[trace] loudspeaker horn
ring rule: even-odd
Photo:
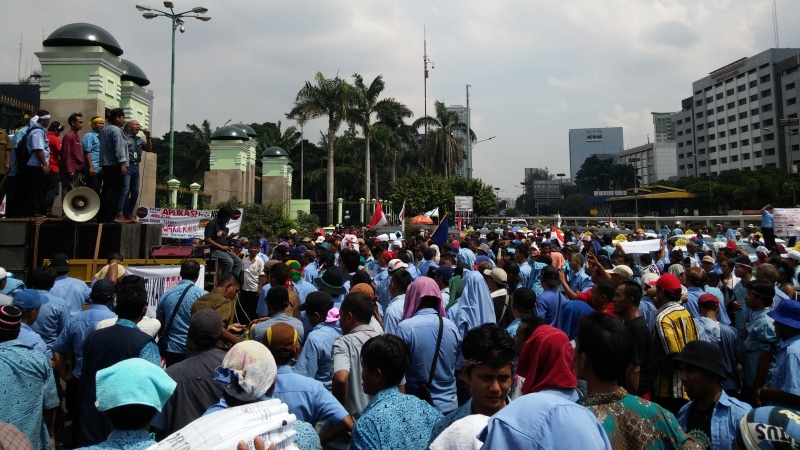
[[[63,204],[63,210],[66,216],[70,219],[77,222],[84,222],[93,219],[99,211],[100,207],[100,198],[93,189],[85,187],[80,187],[72,190],[64,197]]]

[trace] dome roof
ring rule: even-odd
[[[268,148],[262,152],[262,157],[289,157],[287,151],[279,147],[274,146]]]
[[[239,127],[229,125],[217,129],[211,136],[211,140],[241,140],[243,141],[251,139],[247,135],[245,131]]]
[[[125,70],[121,76],[121,81],[130,81],[138,85],[143,87],[149,85],[150,81],[142,70],[138,66],[126,59],[121,59],[122,63],[127,66]]]
[[[245,124],[239,123],[235,124],[232,125],[232,126],[240,128],[244,130],[248,136],[252,137],[256,137],[258,136],[254,129],[249,126]]]
[[[123,52],[117,40],[106,30],[96,25],[85,23],[73,23],[58,28],[43,41],[43,46],[90,46],[97,45],[107,50],[116,56],[121,56]]]

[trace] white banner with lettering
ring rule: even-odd
[[[776,236],[800,236],[800,208],[777,208],[773,210],[774,230]]]
[[[627,242],[619,242],[625,253],[632,254],[642,254],[646,253],[660,250],[661,242],[659,239],[652,239],[648,240]]]
[[[146,224],[160,224],[162,228],[162,238],[204,238],[204,229],[207,223],[216,218],[218,211],[196,210],[184,210],[148,207],[143,206],[137,209],[137,218]],[[230,233],[236,233],[240,231],[243,215],[241,210],[234,209],[234,213],[227,225]]]
[[[177,285],[181,281],[180,272],[180,265],[167,265],[163,266],[132,266],[126,267],[126,275],[136,275],[144,278],[148,301],[147,308],[147,317],[156,317],[156,310],[160,297],[170,289]],[[202,289],[204,288],[204,277],[205,267],[201,264],[199,275],[195,285]]]

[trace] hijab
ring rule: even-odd
[[[417,311],[423,299],[427,297],[434,297],[438,299],[437,313],[441,317],[446,317],[446,315],[440,290],[437,284],[432,278],[426,277],[419,277],[411,283],[406,292],[402,321],[411,318]]]
[[[271,353],[261,342],[249,340],[234,345],[225,356],[221,367],[216,368],[216,381],[225,384],[225,393],[241,401],[252,402],[264,396],[273,384],[277,375],[277,365]]]
[[[516,373],[525,378],[521,391],[523,395],[548,389],[575,389],[578,385],[574,360],[574,350],[567,336],[563,331],[548,325],[541,325],[535,330],[526,343],[520,355]]]
[[[446,309],[448,309],[456,303],[459,299],[463,291],[462,278],[460,275],[454,275],[451,279],[449,283],[450,295],[448,304],[446,305]]]
[[[552,252],[551,251],[550,256],[552,260],[552,266],[558,269],[562,269],[565,265],[566,261],[563,255],[559,252]]]
[[[462,278],[463,290],[459,302],[456,324],[463,338],[470,329],[487,323],[496,323],[496,318],[494,306],[488,286],[482,275],[476,271],[469,271],[463,273]]]

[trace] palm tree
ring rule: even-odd
[[[456,130],[467,134],[467,125],[459,119],[458,112],[448,111],[443,102],[435,101],[435,117],[427,116],[417,120],[411,125],[417,129],[427,125],[429,129],[427,138],[429,143],[427,152],[424,156],[424,163],[436,174],[449,178],[463,164],[464,154],[461,141],[453,135]],[[476,137],[473,131],[469,130],[469,138],[468,145],[475,141]]]
[[[355,97],[348,120],[352,126],[359,126],[362,130],[365,149],[365,198],[369,198],[371,190],[371,176],[370,172],[372,168],[371,162],[370,143],[373,126],[372,116],[376,115],[380,120],[382,116],[412,117],[412,113],[406,106],[392,98],[377,100],[385,86],[382,75],[378,75],[368,87],[365,83],[362,76],[358,74],[353,74],[354,82],[353,86]],[[376,186],[373,198],[379,198],[377,186],[377,168],[376,170]]]
[[[286,116],[293,119],[311,119],[323,116],[328,116],[327,142],[328,148],[327,171],[327,193],[328,223],[332,223],[334,215],[334,136],[343,121],[347,120],[354,96],[352,86],[345,80],[338,77],[328,79],[319,71],[315,76],[315,84],[307,81],[297,94],[294,107]]]

